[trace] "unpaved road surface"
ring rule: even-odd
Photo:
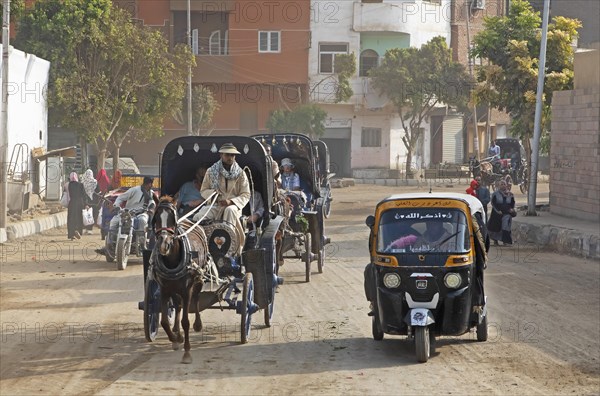
[[[239,345],[239,317],[230,311],[203,312],[204,331],[191,334],[193,364],[181,364],[182,351],[173,351],[162,329],[155,344],[144,341],[141,312],[136,307],[143,294],[141,261],[133,261],[125,271],[118,271],[92,251],[101,244],[98,235],[84,236],[80,242],[67,242],[64,228],[0,247],[1,394],[217,394],[600,394],[600,263],[519,246],[495,249],[485,278],[490,307],[490,341],[478,344],[473,334],[438,339],[435,353],[425,365],[416,363],[413,344],[402,337],[387,336],[380,342],[372,340],[368,306],[363,293],[363,269],[368,259],[365,219],[378,200],[400,190],[392,187],[358,186],[334,190],[333,216],[326,223],[327,233],[332,239],[324,274],[313,274],[311,284],[304,283],[304,267],[299,261],[287,260],[280,273],[286,280],[277,293],[273,327],[264,328],[261,314],[254,315],[251,339],[247,345]]]

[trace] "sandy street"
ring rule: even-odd
[[[332,238],[323,275],[313,272],[311,283],[304,283],[304,265],[298,260],[287,260],[280,273],[286,280],[276,296],[274,324],[270,329],[263,326],[262,312],[254,316],[250,343],[239,345],[240,317],[231,311],[210,310],[202,314],[205,327],[201,333],[191,333],[193,364],[180,364],[183,351],[173,351],[162,329],[155,343],[145,342],[142,313],[136,304],[143,299],[142,260],[131,260],[126,271],[118,271],[93,251],[102,244],[97,233],[75,242],[67,241],[65,228],[0,247],[0,281],[1,367],[0,394],[101,394],[105,395],[158,394],[592,394],[600,394],[600,262],[543,252],[523,245],[493,249],[486,277],[486,290],[490,307],[490,341],[477,343],[474,333],[457,338],[443,337],[436,342],[436,351],[426,364],[416,364],[414,345],[403,337],[386,336],[382,342],[372,340],[368,305],[363,292],[363,269],[368,260],[366,218],[378,200],[393,193],[426,189],[361,185],[335,190],[332,217],[326,221],[326,234]]]

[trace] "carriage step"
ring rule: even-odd
[[[282,277],[280,277],[276,275],[274,275],[275,280],[275,284],[278,285],[278,286],[283,284],[284,282],[284,278]]]
[[[331,238],[329,237],[324,237],[324,241],[323,244],[326,245],[331,243]]]

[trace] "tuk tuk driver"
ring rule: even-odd
[[[425,223],[426,231],[421,236],[417,238],[413,246],[413,251],[441,251],[452,252],[456,251],[455,235],[454,235],[447,231],[442,221],[430,220]]]
[[[207,199],[214,192],[218,193],[218,199],[212,207],[207,205],[194,215],[193,219],[196,221],[206,214],[205,220],[222,220],[231,224],[235,227],[240,248],[239,254],[245,242],[245,236],[244,229],[241,222],[242,210],[249,202],[251,195],[248,178],[241,168],[235,160],[236,155],[241,154],[232,143],[224,143],[219,150],[221,159],[211,166],[207,171],[201,186],[201,195]]]

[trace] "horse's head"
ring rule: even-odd
[[[152,222],[159,254],[165,256],[169,255],[174,244],[177,227],[177,223],[178,219],[177,215],[176,202],[171,196],[163,196],[160,200],[155,212]]]

